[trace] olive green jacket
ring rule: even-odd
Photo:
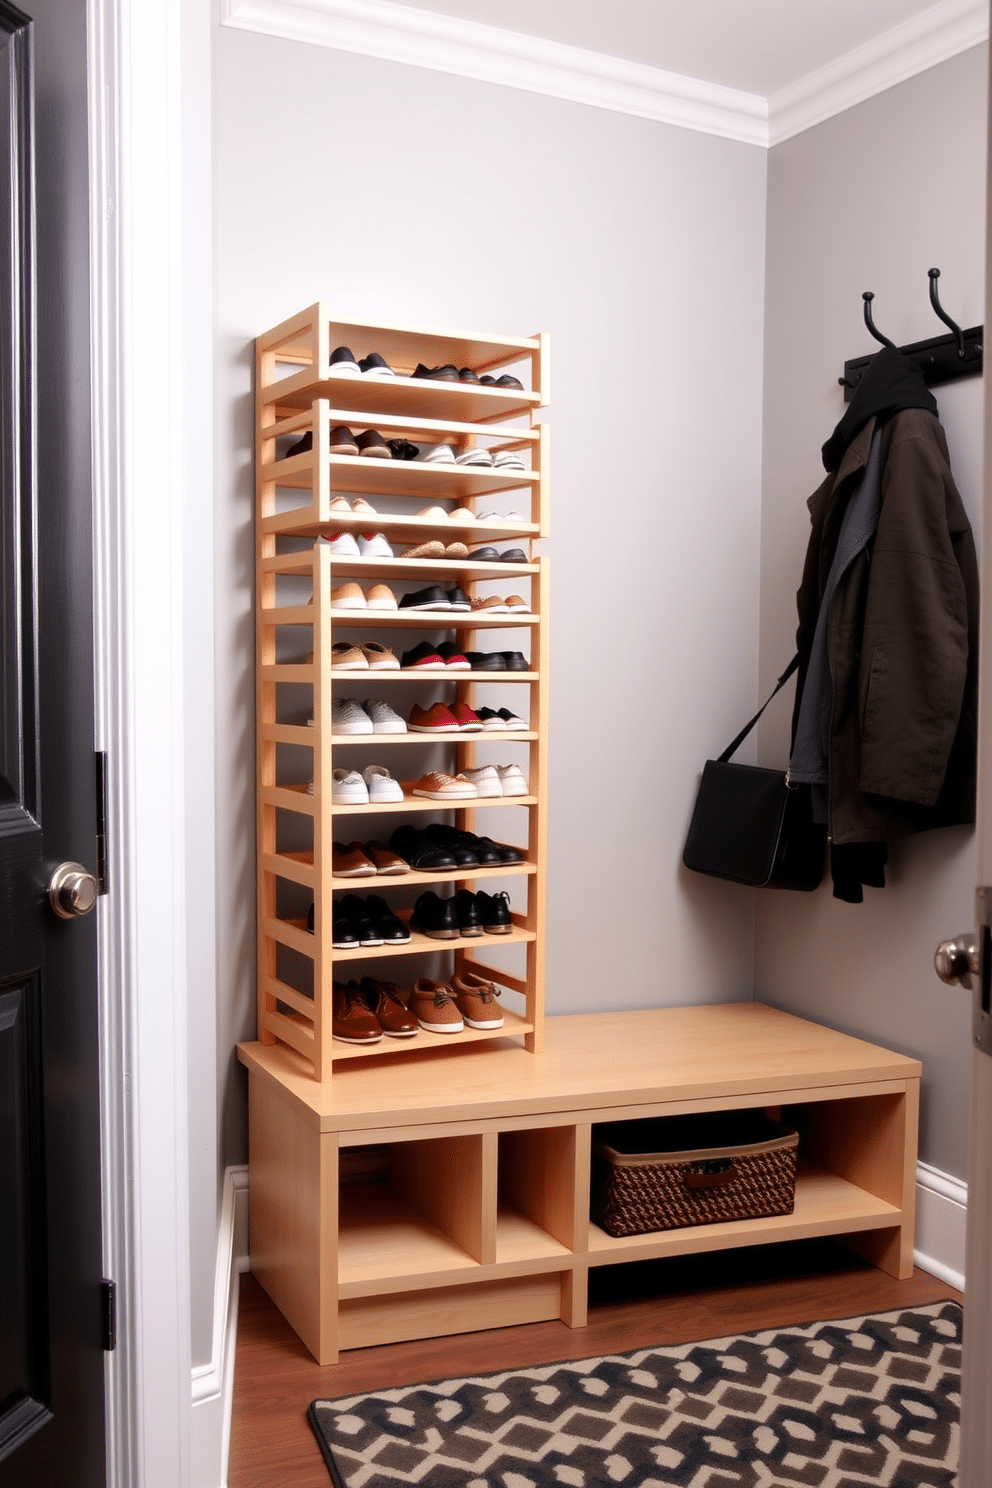
[[[875,538],[842,575],[832,598],[829,620],[829,667],[833,693],[829,745],[828,826],[833,843],[879,841],[934,827],[974,821],[977,714],[978,572],[972,530],[950,471],[945,434],[938,420],[924,409],[907,409],[892,416],[882,427],[881,509]],[[822,594],[848,499],[861,480],[877,420],[871,419],[854,439],[840,463],[809,500],[812,530],[798,596],[800,662],[793,735]]]

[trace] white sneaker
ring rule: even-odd
[[[408,731],[406,721],[392,709],[386,701],[381,699],[366,699],[362,706],[372,726],[371,732],[378,734],[404,734]]]
[[[530,793],[527,780],[519,766],[515,764],[496,766],[503,796],[524,796]]]
[[[356,557],[360,555],[360,546],[351,532],[342,532],[337,534],[332,538],[322,536],[317,540],[329,548],[334,557]]]
[[[350,735],[374,733],[373,721],[355,698],[334,698],[332,702],[331,719],[331,730],[333,734]]]
[[[479,515],[478,522],[506,525],[515,525],[525,523],[529,520],[521,513],[514,511],[504,513],[489,511]]]
[[[480,767],[465,769],[462,773],[475,785],[477,794],[480,798],[489,797],[500,797],[504,794],[500,777],[495,766],[491,765],[485,765]]]
[[[401,802],[404,798],[400,783],[393,778],[387,768],[379,765],[368,765],[362,773],[368,790],[368,798],[371,804],[390,802]]]
[[[369,791],[365,781],[357,771],[340,768],[335,768],[332,773],[332,803],[337,804],[369,804]]]
[[[420,458],[423,463],[454,465],[456,461],[454,450],[452,446],[441,444],[429,448]]]
[[[526,470],[525,464],[522,457],[518,451],[506,450],[496,452],[493,457],[493,467],[498,469]]]
[[[391,547],[383,532],[376,533],[359,533],[356,551],[363,557],[379,557],[392,558],[394,554]]]
[[[476,513],[466,506],[461,506],[453,510],[449,515],[449,520],[463,523],[468,522],[474,522],[477,520]]]
[[[352,501],[350,509],[354,514],[363,515],[370,515],[374,516],[379,514],[377,510],[360,495]]]
[[[474,448],[462,452],[456,456],[456,463],[461,466],[476,467],[492,467],[493,461],[490,451],[480,448]]]

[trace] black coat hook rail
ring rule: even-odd
[[[905,356],[917,362],[928,385],[938,385],[982,373],[984,329],[982,325],[962,330],[949,316],[940,303],[937,284],[941,272],[937,267],[928,270],[930,303],[936,315],[951,328],[951,333],[896,348]],[[838,381],[844,388],[845,403],[850,401],[873,356],[869,355],[845,361],[844,374]],[[874,338],[885,346],[893,347],[894,343],[875,326],[872,310],[873,293],[867,290],[863,295],[865,325]]]

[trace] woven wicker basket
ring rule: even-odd
[[[616,1123],[593,1128],[591,1218],[614,1237],[666,1229],[792,1213],[794,1204],[798,1133],[758,1112],[745,1111]]]

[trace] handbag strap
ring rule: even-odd
[[[718,762],[723,763],[728,762],[754,727],[771,701],[798,668],[800,659],[798,651],[786,669],[778,679],[775,687],[767,700],[753,717],[718,758]]]

